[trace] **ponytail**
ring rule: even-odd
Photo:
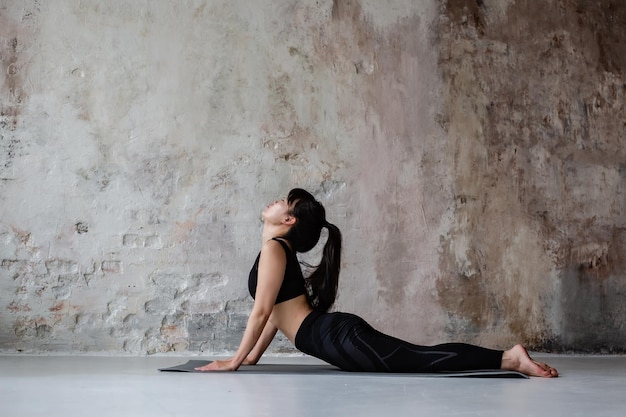
[[[341,259],[341,232],[336,226],[326,221],[324,207],[311,194],[304,190],[296,188],[290,191],[288,197],[288,203],[292,207],[291,214],[296,218],[296,222],[283,237],[290,241],[295,251],[303,253],[308,251],[315,247],[320,237],[322,227],[328,228],[328,237],[323,249],[322,258],[319,264],[305,280],[308,287],[307,299],[313,309],[326,312],[334,303],[337,293]]]
[[[316,269],[310,274],[306,280],[310,288],[309,303],[317,310],[325,312],[334,304],[337,293],[341,259],[341,234],[339,229],[334,225],[326,222],[325,226],[328,230],[328,237],[323,249],[322,258],[320,263]]]

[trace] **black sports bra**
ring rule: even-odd
[[[306,293],[305,283],[298,259],[284,241],[276,238],[271,239],[279,242],[285,251],[287,256],[287,260],[285,272],[281,286],[276,299],[275,304],[290,300]],[[248,284],[250,295],[255,299],[258,277],[258,267],[260,256],[260,252],[249,274],[249,279]]]

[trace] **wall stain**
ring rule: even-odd
[[[448,85],[446,113],[441,116],[454,142],[457,195],[473,195],[476,201],[455,206],[455,227],[442,241],[441,271],[445,271],[438,284],[440,302],[451,313],[451,333],[464,329],[468,322],[476,332],[493,333],[492,342],[521,341],[538,350],[575,351],[625,351],[626,347],[615,335],[622,335],[626,319],[614,313],[624,301],[626,282],[623,254],[626,248],[623,235],[626,218],[626,183],[620,166],[626,158],[626,150],[618,133],[624,130],[626,117],[623,70],[626,59],[626,9],[618,2],[548,1],[528,7],[528,0],[510,1],[502,14],[502,3],[449,0],[442,7],[439,66]],[[546,276],[536,276],[538,262],[553,271]],[[479,271],[468,280],[464,270]],[[511,337],[498,335],[506,327]],[[531,261],[528,270],[518,268]]]
[[[372,52],[363,54],[355,63],[366,70],[356,72],[363,79],[364,101],[367,107],[366,115],[371,114],[374,128],[371,135],[364,138],[361,157],[363,165],[372,181],[367,183],[365,193],[371,197],[369,209],[377,215],[370,224],[380,234],[377,239],[378,247],[375,254],[377,261],[376,270],[380,297],[396,311],[392,318],[400,314],[397,310],[412,311],[421,316],[426,312],[420,307],[428,304],[423,298],[430,298],[422,281],[429,270],[423,268],[425,252],[423,240],[429,225],[423,206],[430,212],[436,210],[440,200],[441,189],[431,194],[425,190],[429,185],[427,166],[431,161],[427,154],[436,150],[429,137],[432,127],[428,114],[428,103],[421,98],[432,95],[430,73],[434,73],[427,63],[432,58],[428,50],[430,42],[421,35],[422,25],[419,15],[408,17],[389,27],[383,35],[373,28],[363,28],[372,36],[368,41],[376,46]],[[390,326],[393,331],[404,330],[414,341],[417,336],[411,330],[414,324],[412,319],[396,319],[396,326]],[[438,216],[429,221],[436,227],[440,220]],[[377,167],[373,172],[370,167]]]
[[[358,0],[333,0],[329,21],[317,31],[313,40],[312,58],[316,68],[327,68],[345,92],[338,99],[339,121],[349,126],[357,119],[360,124],[346,140],[353,141],[358,152],[350,163],[356,172],[355,192],[362,207],[356,226],[366,234],[373,237],[372,245],[365,248],[372,251],[373,274],[378,288],[376,294],[377,311],[390,310],[389,314],[376,314],[371,317],[375,325],[383,326],[386,331],[415,339],[425,336],[415,332],[414,320],[408,318],[422,315],[430,301],[428,291],[421,281],[428,272],[421,267],[428,263],[422,250],[425,229],[438,223],[437,217],[431,218],[429,208],[438,205],[439,196],[424,200],[425,176],[420,175],[420,169],[428,170],[423,154],[437,146],[428,142],[434,124],[429,117],[429,105],[423,98],[433,93],[435,81],[429,77],[435,72],[433,51],[421,15],[410,14],[399,19],[394,23],[381,26],[375,24],[375,17],[368,14]],[[436,318],[420,318],[421,325],[428,327]],[[407,311],[405,316],[398,311]]]
[[[11,171],[15,159],[23,154],[23,144],[15,133],[18,127],[22,108],[27,97],[25,92],[23,75],[26,70],[26,57],[22,55],[29,37],[23,30],[18,30],[18,24],[11,21],[6,17],[0,15],[0,77],[4,78],[0,92],[0,150],[0,178],[7,179],[12,178]]]

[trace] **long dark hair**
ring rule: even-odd
[[[327,311],[333,304],[336,299],[341,259],[341,232],[336,226],[326,221],[325,208],[308,192],[298,187],[290,191],[287,198],[289,206],[292,207],[291,213],[297,220],[284,237],[290,242],[296,252],[307,252],[314,248],[319,241],[322,228],[328,228],[328,237],[323,249],[322,258],[319,264],[305,279],[309,288],[308,300],[310,305],[315,309],[321,311]]]

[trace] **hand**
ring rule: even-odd
[[[238,367],[234,364],[232,359],[222,361],[214,361],[204,366],[195,368],[194,369],[198,371],[236,371]]]

